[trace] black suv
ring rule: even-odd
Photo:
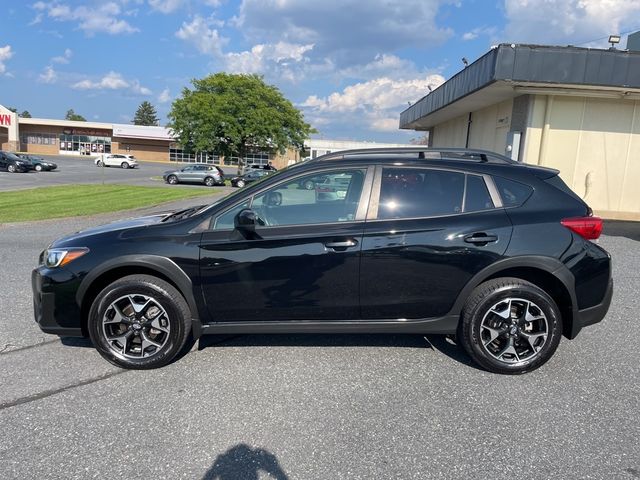
[[[516,163],[497,154],[482,151],[419,148],[358,150],[330,154],[283,169],[210,205],[93,228],[56,241],[40,256],[40,266],[32,273],[35,318],[43,331],[65,336],[89,336],[100,354],[117,366],[142,369],[163,366],[177,356],[189,338],[211,333],[356,332],[434,334],[456,334],[457,340],[479,365],[496,373],[523,373],[541,366],[553,355],[563,334],[572,340],[583,327],[600,321],[607,312],[612,294],[610,255],[593,242],[601,233],[602,222],[560,179],[556,170]],[[315,189],[304,189],[305,180],[340,176],[340,188],[328,199],[318,183]]]

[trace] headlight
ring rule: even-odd
[[[89,248],[78,248],[58,249],[54,248],[45,250],[43,257],[44,257],[44,265],[49,268],[53,268],[65,265],[89,252]]]

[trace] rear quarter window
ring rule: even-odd
[[[505,207],[510,207],[519,206],[526,202],[533,192],[533,188],[527,185],[501,177],[493,177],[497,189],[502,199],[503,205]]]

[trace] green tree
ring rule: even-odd
[[[255,75],[218,73],[204,78],[192,80],[193,89],[185,88],[180,98],[176,99],[168,116],[170,122],[168,126],[184,150],[199,152],[213,152],[227,156],[237,156],[241,159],[239,169],[243,164],[243,160],[251,148],[277,150],[283,153],[289,146],[302,150],[304,140],[315,131],[304,120],[302,113],[293,106],[276,87],[266,84],[261,76]]]
[[[86,119],[81,115],[75,113],[73,109],[69,109],[66,114],[65,116],[65,120],[78,121],[86,121]]]
[[[20,117],[25,118],[32,118],[32,116],[29,111],[26,110],[19,114]]]
[[[138,108],[134,115],[133,124],[136,125],[157,126],[159,124],[159,120],[157,116],[157,112],[155,108],[151,103],[147,101],[143,101]]]
[[[13,107],[7,107],[8,110],[14,113],[18,113],[17,110],[17,108]]]

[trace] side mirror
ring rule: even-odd
[[[256,212],[249,208],[245,208],[240,211],[234,218],[234,225],[235,229],[241,232],[251,234],[255,233],[256,226],[264,226],[265,222],[258,216]]]

